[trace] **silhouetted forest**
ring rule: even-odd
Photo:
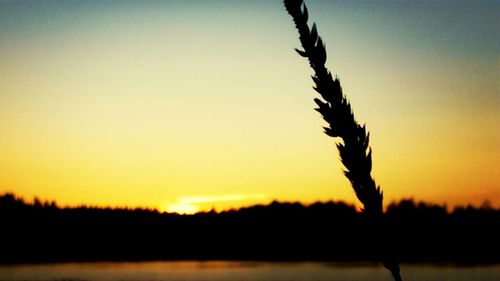
[[[445,207],[411,200],[403,200],[388,206],[384,219],[386,233],[367,232],[369,222],[354,206],[341,202],[316,203],[306,206],[299,203],[273,203],[217,213],[210,212],[187,215],[163,213],[149,209],[119,209],[88,207],[60,208],[53,202],[40,202],[28,203],[12,194],[0,195],[0,263],[117,260],[221,259],[238,260],[318,260],[341,261],[377,261],[371,241],[387,234],[400,246],[396,250],[402,262],[442,262],[475,263],[500,262],[500,252],[498,240],[500,236],[500,210],[485,206],[478,208],[470,207],[457,207],[450,213]]]

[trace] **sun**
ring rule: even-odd
[[[186,203],[180,203],[176,204],[171,204],[165,207],[165,208],[162,210],[170,213],[187,214],[194,214],[199,211],[199,207],[197,205]]]

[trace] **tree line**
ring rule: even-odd
[[[500,237],[500,210],[485,204],[480,207],[456,207],[450,211],[444,206],[406,199],[390,204],[385,212],[383,226],[379,231],[373,231],[363,213],[357,210],[355,206],[342,202],[318,202],[307,206],[300,203],[279,202],[220,212],[203,212],[192,215],[182,215],[171,213],[162,213],[153,209],[138,208],[60,207],[54,202],[36,200],[30,204],[10,192],[0,196],[0,263],[52,262],[69,261],[109,261],[219,259],[230,260],[298,260],[351,261],[377,261],[376,253],[388,245],[373,246],[373,238],[388,236],[396,243],[391,243],[402,262],[500,263],[498,236]]]

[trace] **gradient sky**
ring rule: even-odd
[[[349,183],[343,176],[334,141],[322,133],[323,119],[313,110],[315,97],[307,61],[292,50],[299,45],[297,32],[281,1],[176,1],[144,2],[40,1],[20,2],[0,2],[0,193],[13,192],[23,197],[56,200],[60,205],[141,206],[172,210],[220,209],[279,200],[310,202],[329,199],[357,202]],[[478,205],[488,198],[495,207],[500,205],[500,135],[499,2],[357,2],[307,1],[311,20],[316,22],[327,47],[329,69],[338,76],[360,122],[366,123],[371,133],[374,166],[373,175],[384,191],[386,203],[406,197],[451,205],[472,203]]]

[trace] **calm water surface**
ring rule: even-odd
[[[236,280],[245,281],[328,281],[344,280],[361,281],[373,281],[392,280],[390,274],[382,266],[367,264],[345,264],[318,262],[248,262],[226,261],[161,261],[159,262],[105,262],[83,263],[68,263],[37,265],[16,265],[0,266],[0,280],[4,281],[31,280],[43,281],[47,280],[70,281],[119,281],[136,280],[159,281],[194,281],[209,280],[232,281]],[[500,265],[465,267],[459,267],[443,265],[424,265],[402,265],[403,279],[407,281],[499,281]]]

